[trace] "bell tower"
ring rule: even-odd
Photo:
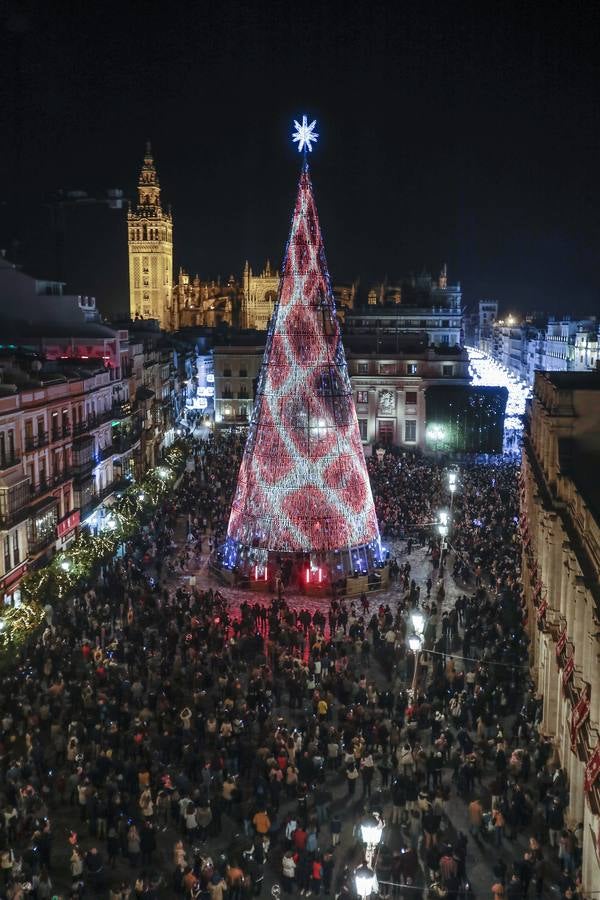
[[[160,198],[160,187],[150,143],[148,141],[138,183],[138,202],[135,210],[130,208],[128,215],[128,244],[130,299],[130,318],[153,318],[159,320],[161,328],[171,330],[178,327],[173,299],[173,229],[171,212],[162,208]]]

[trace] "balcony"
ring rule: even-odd
[[[51,531],[37,538],[30,538],[28,541],[28,549],[29,555],[34,556],[42,552],[56,540],[56,531]]]
[[[115,417],[114,415],[113,406],[107,410],[105,410],[98,414],[90,415],[84,420],[73,425],[73,436],[76,437],[85,434],[108,421],[110,421]]]
[[[21,458],[14,455],[10,456],[0,457],[0,471],[4,471],[13,467],[21,463]]]
[[[114,455],[114,449],[113,444],[112,444],[100,449],[98,452],[98,458],[101,462],[106,460]]]
[[[69,424],[67,424],[62,426],[62,428],[52,429],[51,434],[51,442],[55,443],[71,435],[71,428]]]
[[[95,463],[94,459],[88,459],[78,463],[74,463],[72,467],[72,476],[75,482],[80,482],[90,477]]]
[[[112,418],[119,420],[126,418],[132,414],[132,410],[130,402],[123,403],[117,403],[113,404],[112,409]]]
[[[130,482],[124,479],[119,479],[114,481],[101,490],[93,492],[91,496],[81,508],[80,513],[81,520],[87,518],[93,510],[97,508],[102,502],[106,498],[117,491],[121,490],[130,485]]]
[[[46,446],[49,441],[48,432],[38,432],[38,435],[30,435],[25,437],[25,448],[26,452],[30,452],[36,449]]]
[[[9,511],[5,513],[0,513],[0,529],[7,530],[26,520],[29,515],[29,509],[27,505],[25,505],[17,509]]]
[[[141,436],[141,429],[135,429],[134,431],[126,433],[117,437],[113,437],[112,449],[113,455],[121,454],[125,453],[133,447],[135,443],[139,441]]]
[[[58,486],[72,479],[73,473],[71,468],[67,467],[45,479],[40,480],[37,485],[32,486],[30,496],[31,500],[41,496]]]

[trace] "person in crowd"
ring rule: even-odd
[[[352,895],[351,873],[340,864],[351,829],[342,827],[366,806],[383,809],[387,832],[396,834],[399,856],[382,853],[382,873],[394,872],[412,899],[424,888],[420,866],[447,896],[466,891],[467,836],[455,832],[447,802],[464,804],[472,840],[496,839],[502,857],[509,836],[523,836],[528,848],[516,872],[489,880],[494,897],[516,898],[531,881],[541,898],[545,885],[560,879],[564,896],[577,893],[581,840],[564,826],[569,787],[549,742],[539,731],[542,700],[529,681],[520,566],[516,464],[500,460],[465,464],[454,503],[451,546],[445,547],[429,527],[445,498],[443,466],[414,453],[367,460],[382,535],[396,547],[390,561],[391,591],[315,602],[304,596],[295,601],[293,565],[282,559],[270,593],[258,595],[209,586],[206,567],[219,565],[216,550],[223,542],[243,444],[237,435],[199,440],[188,450],[194,466],[116,555],[68,599],[49,598],[48,628],[33,637],[1,681],[0,714],[3,765],[0,771],[0,872],[8,897],[18,879],[35,879],[38,897],[66,876],[79,894],[112,890],[114,897],[152,896],[156,869],[173,895],[208,900],[241,900],[260,893],[263,879],[280,880],[284,893]],[[427,660],[418,663],[407,644],[415,610],[423,614]],[[489,813],[478,800],[489,792],[493,799]],[[545,829],[550,831],[550,850],[542,852]],[[234,832],[247,843],[228,842]],[[361,778],[361,804],[355,787]]]

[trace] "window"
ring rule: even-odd
[[[441,337],[441,343],[447,345],[449,344],[449,335],[445,334],[444,333]]]
[[[246,378],[247,376],[247,369],[243,368],[241,368],[239,372],[239,376],[243,378]]]
[[[368,404],[368,390],[358,390],[357,393],[357,404]]]
[[[368,419],[358,419],[358,422],[361,440],[365,443],[368,439]]]
[[[416,427],[417,423],[416,420],[410,420],[406,419],[405,422],[405,442],[416,442]]]
[[[4,568],[5,572],[9,572],[11,568],[10,549],[10,538],[7,534],[4,539]]]
[[[382,420],[378,424],[378,438],[380,443],[387,445],[391,444],[393,442],[394,434],[394,422]]]
[[[396,363],[384,362],[386,363],[380,363],[379,368],[379,373],[383,375],[392,375],[396,374]]]
[[[13,531],[13,562],[14,566],[18,565],[20,561],[19,536],[18,530]]]
[[[226,367],[223,371],[223,376],[226,377],[231,377],[232,373],[232,371],[230,367]]]
[[[417,373],[417,364],[415,363],[408,363],[406,367],[406,371],[407,375],[416,375]]]
[[[362,375],[369,375],[369,362],[359,362],[357,365],[357,374]]]
[[[449,320],[442,320],[441,322],[441,326],[446,328],[449,327]]]
[[[405,395],[405,399],[406,405],[417,405],[417,392],[411,392],[407,391]]]
[[[451,364],[444,364],[442,367],[442,373],[444,377],[452,377],[453,373],[453,365]]]
[[[5,440],[5,436],[4,432],[0,432],[0,466],[3,467],[6,463],[6,453]]]

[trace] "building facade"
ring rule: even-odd
[[[217,427],[247,425],[252,411],[258,378],[263,358],[265,346],[265,332],[256,331],[240,332],[232,336],[232,343],[227,345],[219,344],[213,348],[214,400],[215,423]]]
[[[268,259],[265,266],[260,275],[255,275],[247,260],[244,269],[242,291],[241,318],[241,328],[266,331],[277,299],[279,284],[279,272],[272,270],[270,262]]]
[[[462,296],[460,284],[449,286],[445,266],[437,280],[427,274],[404,281],[400,285],[393,287],[381,285],[369,292],[367,306],[355,306],[344,313],[344,335],[371,335],[375,342],[395,334],[401,342],[403,335],[411,335],[421,342],[424,338],[430,345],[463,346],[463,323]]]
[[[193,327],[216,327],[222,324],[235,325],[239,316],[240,298],[239,286],[232,275],[224,285],[219,280],[203,282],[197,274],[193,278],[186,272],[181,267],[174,287],[173,304],[176,328]]]
[[[103,367],[87,367],[87,371],[69,369],[41,371],[35,364],[37,360],[4,356],[3,361],[3,394],[0,398],[0,538],[4,551],[0,566],[0,595],[6,603],[18,600],[19,581],[27,569],[42,563],[71,539],[81,521],[115,489],[111,441],[111,425],[113,417],[113,394],[109,375]]]
[[[568,827],[583,827],[583,886],[586,897],[600,891],[598,849],[600,834],[600,782],[595,778],[600,769],[600,495],[596,468],[600,452],[600,373],[537,372],[535,376],[533,395],[528,415],[521,474],[521,526],[523,541],[523,584],[530,641],[530,665],[538,692],[543,698],[542,732],[553,737],[560,765],[567,775],[569,790]]]
[[[349,335],[344,338],[347,360],[362,441],[366,449],[381,444],[393,444],[407,448],[426,449],[426,392],[428,387],[438,384],[467,386],[470,382],[467,352],[460,348],[428,346],[426,341],[417,342],[410,336],[403,336],[400,346],[389,335],[381,339],[378,351],[373,351],[370,339],[364,336]],[[215,425],[219,427],[248,424],[265,347],[264,334],[260,332],[240,332],[231,336],[231,344],[217,345],[213,348]]]
[[[368,352],[369,341],[354,339],[350,336],[345,339],[349,372],[354,393],[354,399],[363,446],[395,445],[408,449],[425,449],[427,444],[426,392],[429,387],[438,384],[468,385],[470,381],[467,352],[459,348],[429,346],[425,343],[398,348],[393,339],[381,344],[377,352]]]
[[[135,209],[130,209],[127,219],[128,237],[130,302],[130,318],[157,319],[162,328],[169,329],[177,327],[178,323],[174,321],[173,296],[173,225],[171,211],[162,209],[159,182],[150,145],[148,143],[138,183],[138,202]]]
[[[195,370],[195,341],[162,333],[157,322],[135,320],[129,328],[110,328],[79,322],[58,330],[54,323],[38,323],[23,334],[10,330],[11,349],[0,350],[0,542],[3,552],[0,562],[0,596],[6,604],[20,601],[19,582],[27,570],[43,563],[73,538],[79,525],[93,531],[101,530],[117,491],[158,464],[165,449],[175,440],[177,424],[183,420]]]
[[[533,386],[536,371],[558,372],[563,371],[593,371],[598,368],[600,357],[600,325],[596,319],[572,320],[568,318],[517,322],[509,319],[496,321],[491,330],[480,331],[478,347],[496,360],[515,376]]]

